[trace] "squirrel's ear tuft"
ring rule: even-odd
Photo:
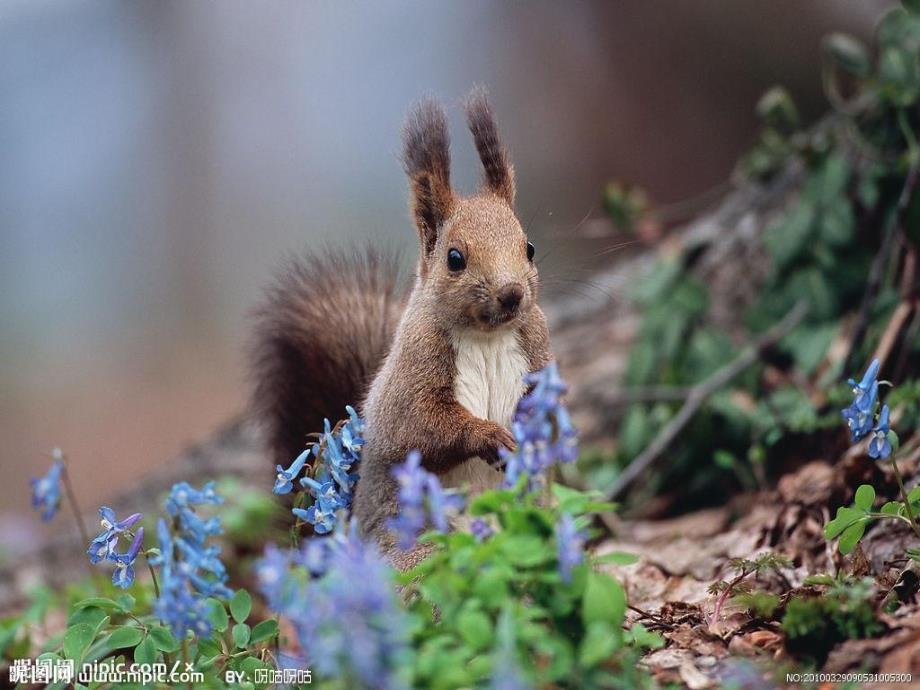
[[[479,156],[484,167],[484,188],[504,199],[513,208],[515,193],[514,172],[507,152],[499,140],[497,128],[485,88],[478,87],[473,89],[466,101],[465,107],[468,125],[473,137]]]
[[[450,158],[447,119],[443,108],[434,101],[423,101],[413,110],[408,119],[403,132],[403,159],[406,172],[410,179],[411,192],[410,207],[420,234],[423,256],[427,256],[435,246],[439,228],[452,212],[456,200],[450,185]]]

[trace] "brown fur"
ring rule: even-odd
[[[476,91],[467,102],[468,122],[486,173],[481,193],[461,200],[450,186],[450,160],[446,118],[440,105],[424,102],[410,116],[404,132],[404,163],[410,182],[410,206],[420,242],[417,279],[403,310],[394,280],[395,266],[373,255],[356,261],[337,254],[293,264],[269,295],[262,312],[256,357],[256,406],[269,426],[269,440],[278,463],[287,465],[304,446],[307,433],[320,429],[323,416],[337,418],[346,404],[365,398],[359,408],[366,421],[366,438],[352,511],[363,533],[376,539],[396,566],[406,570],[425,555],[425,546],[406,553],[396,551],[385,521],[398,513],[397,486],[391,471],[413,448],[421,451],[425,468],[441,474],[474,456],[497,462],[500,448],[515,446],[511,432],[497,423],[474,416],[454,398],[455,365],[454,337],[469,331],[514,333],[532,371],[542,367],[551,359],[545,317],[536,302],[539,282],[536,266],[527,259],[527,238],[513,210],[514,177],[507,153],[501,144],[485,93]],[[465,271],[449,271],[446,258],[452,248],[461,251],[466,261]],[[519,305],[509,308],[500,299],[511,287],[520,294]]]
[[[286,466],[308,445],[308,435],[322,429],[324,417],[335,420],[345,417],[345,405],[355,404],[363,398],[388,349],[403,306],[404,290],[397,284],[398,264],[395,257],[369,250],[362,254],[330,250],[321,255],[289,260],[257,312],[257,338],[251,353],[252,369],[255,380],[253,402],[256,414],[263,421],[274,462]]]

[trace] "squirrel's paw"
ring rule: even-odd
[[[505,463],[499,452],[500,447],[513,452],[516,448],[515,438],[507,428],[493,422],[483,422],[483,427],[481,435],[481,447],[475,454],[481,457],[494,467],[501,469]]]

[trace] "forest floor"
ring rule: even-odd
[[[667,645],[646,655],[643,662],[659,681],[696,689],[722,686],[731,677],[745,687],[777,687],[808,668],[827,674],[913,674],[913,682],[854,682],[850,687],[920,687],[920,609],[916,563],[903,558],[905,544],[911,536],[908,526],[875,525],[849,556],[842,556],[823,534],[824,526],[844,499],[849,478],[864,479],[873,474],[881,475],[882,485],[895,487],[895,481],[856,447],[834,465],[816,460],[781,478],[775,490],[737,495],[728,505],[696,511],[671,519],[644,521],[615,521],[610,525],[618,536],[600,543],[599,552],[624,551],[640,556],[637,564],[626,566],[608,566],[627,588],[631,619],[664,636]],[[789,601],[826,594],[827,588],[808,579],[823,575],[862,581],[880,626],[867,639],[844,639],[830,627],[818,629],[824,621],[813,621],[814,634],[791,637],[779,622]],[[749,597],[741,603],[728,596],[719,613],[714,583],[734,580],[743,573],[741,560],[751,561],[764,552],[788,558],[787,564],[743,577],[730,593]],[[774,610],[758,614],[751,610],[751,592],[763,593]],[[920,452],[914,451],[901,463],[908,476],[916,475]],[[839,687],[845,676],[828,676],[829,686]],[[885,602],[899,604],[892,614],[883,612]]]

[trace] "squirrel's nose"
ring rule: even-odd
[[[516,310],[523,298],[523,289],[518,283],[513,283],[503,286],[498,292],[496,297],[502,308],[508,312],[512,312]]]

